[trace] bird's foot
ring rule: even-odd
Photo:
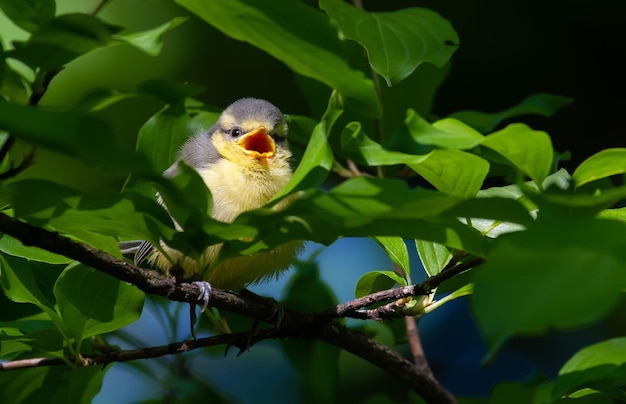
[[[197,300],[197,301],[202,303],[201,313],[205,312],[208,306],[209,302],[212,292],[212,288],[209,282],[203,281],[195,281],[192,283],[200,288],[201,292]],[[190,303],[191,334],[194,340],[196,340],[195,327],[197,322],[197,318],[195,308],[196,303]]]
[[[201,313],[203,313],[207,309],[212,292],[212,288],[209,282],[203,281],[196,281],[192,282],[200,288],[201,292],[200,296],[198,298],[198,302],[202,302],[202,306]]]

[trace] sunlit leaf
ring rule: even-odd
[[[483,159],[475,155],[458,150],[436,149],[427,154],[423,160],[416,162],[407,162],[407,165],[410,167],[441,191],[460,198],[471,198],[480,190],[489,170],[489,163]]]
[[[359,298],[372,293],[392,288],[396,283],[403,286],[407,285],[405,279],[394,271],[371,271],[363,275],[359,280],[355,288],[355,298]]]
[[[419,144],[436,146],[441,148],[460,149],[464,150],[473,148],[479,145],[485,137],[474,129],[455,119],[448,118],[437,121],[431,124],[414,111],[410,109],[407,113],[405,124],[412,138]]]
[[[67,327],[79,341],[90,336],[111,332],[131,323],[139,318],[143,306],[144,294],[135,287],[94,269],[81,265],[75,265],[67,268],[59,277],[54,287],[54,294],[57,300],[60,314]]]
[[[519,116],[534,114],[549,117],[572,102],[573,98],[556,95],[539,93],[531,95],[526,98],[516,105],[500,112],[490,113],[466,110],[453,113],[449,117],[458,119],[464,122],[483,133],[487,133],[494,130],[497,126],[505,120]]]
[[[343,112],[343,104],[341,96],[334,92],[329,99],[327,110],[321,120],[315,127],[301,161],[290,181],[273,197],[276,199],[293,192],[303,189],[317,187],[325,180],[332,167],[333,161],[333,153],[327,139],[333,126],[338,118]]]
[[[365,11],[340,0],[321,0],[320,5],[337,24],[342,35],[359,43],[366,49],[371,66],[379,74],[384,77],[389,86],[407,78],[421,63],[429,62],[439,67],[444,66],[458,46],[459,38],[450,22],[432,10],[421,8],[406,8],[398,11],[374,13]]]
[[[255,228],[254,240],[245,242],[238,239],[232,239],[222,248],[226,255],[255,252],[272,248],[291,240],[310,240],[328,244],[342,236],[394,236],[403,238],[428,240],[475,253],[481,256],[485,253],[483,244],[485,240],[478,232],[459,222],[456,216],[446,214],[448,210],[460,203],[459,199],[439,192],[408,188],[405,181],[359,177],[345,181],[330,191],[308,190],[284,210],[276,212],[266,209],[245,212],[236,219],[233,225],[245,229]],[[220,235],[222,230],[215,229],[214,235]]]
[[[359,159],[372,166],[405,164],[411,168],[441,191],[462,198],[468,198],[474,196],[481,187],[489,169],[489,164],[483,159],[475,155],[458,150],[436,149],[425,155],[415,155],[387,150],[367,136],[361,129],[361,125],[357,122],[351,122],[343,131],[341,140],[343,148],[349,153],[356,154]]]
[[[367,115],[379,117],[382,112],[373,84],[362,72],[352,69],[344,58],[338,38],[323,12],[311,7],[300,1],[278,0],[262,2],[251,0],[175,0],[180,4],[213,26],[232,38],[247,42],[285,63],[291,69],[299,74],[319,81],[338,91],[355,109]]]
[[[36,247],[25,246],[18,240],[5,234],[0,236],[0,251],[6,254],[35,261],[44,262],[54,264],[66,264],[72,261],[66,257],[43,250]]]
[[[602,388],[604,386],[621,386],[620,381],[626,372],[626,338],[616,338],[590,345],[578,351],[566,362],[560,370],[552,391],[552,398],[556,399],[584,387]]]
[[[417,251],[423,266],[428,276],[431,277],[439,273],[452,258],[452,254],[448,248],[441,244],[428,241],[416,240],[416,245]]]
[[[553,164],[553,150],[550,137],[544,132],[540,131],[536,131],[523,124],[510,124],[503,129],[486,136],[482,142],[482,145],[494,150],[511,162],[511,164],[540,185],[548,175]]]
[[[410,279],[410,266],[408,249],[403,239],[399,237],[375,237],[374,239],[385,251],[394,264],[398,265],[403,270],[405,275]]]
[[[626,173],[626,148],[613,148],[603,150],[586,159],[577,167],[572,175],[577,187],[596,180],[614,175]]]

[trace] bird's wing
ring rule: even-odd
[[[200,132],[187,140],[183,145],[179,154],[179,158],[162,174],[167,178],[173,178],[178,172],[178,161],[183,160],[187,164],[197,170],[204,168],[219,161],[222,157],[217,150],[212,142],[211,138],[218,127],[217,124],[207,131]]]
[[[134,257],[134,261],[135,265],[139,265],[144,261],[152,254],[154,250],[154,246],[149,242],[148,241],[144,241],[139,245]]]

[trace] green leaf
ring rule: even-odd
[[[626,337],[612,339],[594,344],[581,349],[568,360],[559,371],[559,374],[552,391],[552,398],[557,399],[585,387],[592,387],[598,389],[623,386],[623,381],[626,374]]]
[[[459,37],[448,20],[431,10],[423,8],[408,8],[391,12],[369,13],[340,0],[320,0],[320,6],[337,24],[342,35],[361,44],[367,51],[370,64],[377,73],[384,77],[389,86],[401,81],[410,75],[421,63],[429,62],[441,68],[449,60],[459,43]]]
[[[160,54],[163,44],[163,37],[165,33],[177,27],[189,19],[185,17],[176,17],[171,20],[154,28],[144,31],[121,35],[114,35],[113,38],[115,39],[133,46],[151,56],[156,56]]]
[[[391,236],[434,241],[483,256],[485,239],[476,231],[461,223],[456,216],[448,215],[447,211],[460,203],[459,199],[438,192],[421,189],[410,189],[404,181],[361,177],[347,180],[330,191],[310,190],[305,192],[284,210],[276,211],[267,208],[245,212],[234,221],[233,225],[213,233],[216,237],[232,227],[256,231],[249,242],[231,238],[222,249],[226,256],[260,251],[270,249],[290,240],[309,240],[328,244],[342,236]]]
[[[554,225],[501,236],[496,241],[486,263],[476,272],[474,278],[475,286],[472,304],[479,325],[489,345],[489,355],[493,354],[506,340],[515,335],[529,335],[540,334],[549,329],[569,329],[596,321],[604,316],[614,307],[626,286],[623,269],[626,264],[626,242],[623,237],[626,231],[626,225],[614,221],[594,219],[572,221],[563,221]]]
[[[603,150],[586,159],[577,167],[572,176],[577,187],[596,180],[614,175],[626,173],[626,148],[612,148]]]
[[[195,129],[192,125],[191,118],[184,112],[180,113],[176,111],[176,108],[167,107],[162,110],[150,118],[140,129],[137,141],[137,150],[148,157],[157,171],[162,172],[166,170],[175,160],[176,155],[181,146],[188,137],[193,134]]]
[[[8,255],[0,255],[0,281],[3,290],[6,296],[13,301],[19,303],[31,303],[43,310],[56,325],[62,328],[62,323],[54,308],[56,303],[54,295],[52,293],[52,289],[61,271],[60,267],[48,264],[33,262]]]
[[[300,1],[280,0],[261,2],[253,0],[213,0],[209,2],[202,0],[175,0],[180,4],[225,34],[235,39],[247,42],[285,63],[294,72],[319,81],[338,91],[354,109],[369,116],[380,117],[382,112],[372,81],[366,78],[362,72],[352,69],[344,58],[338,38],[324,14]]]
[[[446,246],[437,243],[421,240],[415,240],[417,251],[423,266],[428,276],[431,277],[441,272],[441,271],[448,263],[452,257],[452,254]]]
[[[328,143],[328,137],[336,121],[343,112],[343,102],[341,97],[338,93],[334,92],[330,96],[327,109],[321,120],[315,127],[301,161],[289,182],[274,196],[273,200],[276,200],[290,193],[300,190],[319,186],[326,178],[332,167],[334,159],[331,147]]]
[[[76,13],[61,15],[51,20],[33,33],[27,42],[14,42],[15,48],[6,52],[6,56],[18,59],[33,68],[41,68],[45,71],[51,71],[62,67],[77,57],[109,43],[111,39],[111,35],[118,32],[121,28],[104,23],[97,17]]]
[[[0,103],[0,129],[4,129],[16,137],[26,142],[42,146],[49,149],[78,159],[93,167],[104,169],[113,173],[136,171],[151,173],[152,171],[143,155],[130,152],[122,147],[111,128],[103,121],[94,117],[74,112],[61,112],[41,109],[28,106],[20,106],[7,103]]]
[[[79,342],[88,337],[114,331],[133,322],[139,318],[143,306],[144,294],[135,287],[96,270],[82,265],[69,266],[60,276],[54,287],[54,294],[57,300],[60,314],[67,327]]]
[[[548,175],[552,166],[553,160],[553,150],[550,138],[545,132],[533,130],[526,125],[517,123],[509,125],[505,128],[489,135],[484,138],[482,145],[491,149],[497,152],[504,157],[516,168],[529,177],[539,185]]]
[[[26,246],[16,239],[3,233],[0,237],[0,249],[3,253],[11,255],[16,257],[23,258],[33,261],[43,262],[53,264],[66,264],[72,261],[69,258],[40,249],[36,247]]]
[[[387,150],[367,136],[362,130],[358,122],[349,123],[342,133],[341,142],[343,147],[346,152],[354,154],[371,166],[405,164],[427,180],[442,192],[461,198],[473,197],[479,190],[489,170],[489,164],[481,158],[472,154],[456,150],[436,149],[425,155],[415,155]]]
[[[54,18],[56,7],[55,0],[0,0],[0,8],[5,15],[10,19],[19,27],[29,32],[33,32]]]
[[[519,116],[534,114],[549,117],[573,101],[573,98],[543,93],[530,95],[526,98],[516,105],[506,110],[495,113],[488,113],[470,110],[453,113],[449,117],[458,119],[464,122],[483,133],[487,133],[494,130],[498,125],[507,119],[513,118]]]
[[[63,366],[50,366],[25,369],[8,372],[0,372],[0,402],[9,403],[34,403],[38,402],[59,403],[90,403],[100,390],[103,378],[106,373],[101,367],[88,367],[68,370]]]
[[[442,192],[461,198],[471,198],[480,190],[489,170],[489,165],[484,159],[472,154],[457,150],[452,150],[436,149],[426,155],[423,160],[414,162],[407,162],[407,165],[427,180]]]
[[[367,295],[373,293],[384,290],[391,289],[396,283],[402,286],[406,286],[406,282],[404,278],[393,271],[371,271],[361,276],[355,288],[355,298],[359,298]]]
[[[529,189],[524,189],[525,194],[539,209],[539,218],[544,219],[551,219],[570,220],[575,218],[590,217],[595,216],[603,210],[615,205],[626,197],[626,186],[619,186],[621,187],[609,188],[601,192],[591,194],[584,191],[568,190],[562,190],[558,188],[550,188],[544,192],[539,193]]]
[[[403,270],[406,277],[410,280],[410,266],[408,249],[403,239],[399,237],[382,237],[374,237],[374,239],[385,251],[393,263],[399,266]]]
[[[409,109],[405,120],[405,124],[413,140],[419,144],[436,146],[443,148],[467,150],[477,146],[483,141],[484,136],[472,128],[466,125],[462,122],[452,118],[448,118],[437,121],[431,124],[413,110]]]
[[[15,104],[24,105],[28,103],[30,89],[26,81],[22,76],[7,65],[4,61],[0,61],[0,99]],[[2,51],[0,48],[0,57],[2,57]]]

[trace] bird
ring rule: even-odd
[[[212,218],[229,224],[243,212],[265,206],[292,178],[291,155],[287,142],[288,125],[282,112],[270,102],[256,98],[242,98],[232,103],[223,111],[214,125],[206,131],[200,131],[188,139],[179,150],[176,160],[163,174],[166,178],[175,177],[179,170],[179,162],[183,161],[197,171],[211,193],[213,201]],[[216,260],[222,245],[209,246],[198,260],[188,257],[161,242],[160,248],[165,254],[145,240],[135,250],[134,262],[138,265],[145,261],[151,266],[168,275],[177,272],[177,278],[192,279],[204,273],[199,285],[202,291],[203,311],[207,306],[212,287],[237,291],[244,289],[248,285],[276,278],[286,270],[296,258],[302,247],[302,241],[294,241],[279,246],[272,250],[226,259],[207,271],[205,270]],[[272,209],[283,209],[295,198],[291,196],[281,200]]]

